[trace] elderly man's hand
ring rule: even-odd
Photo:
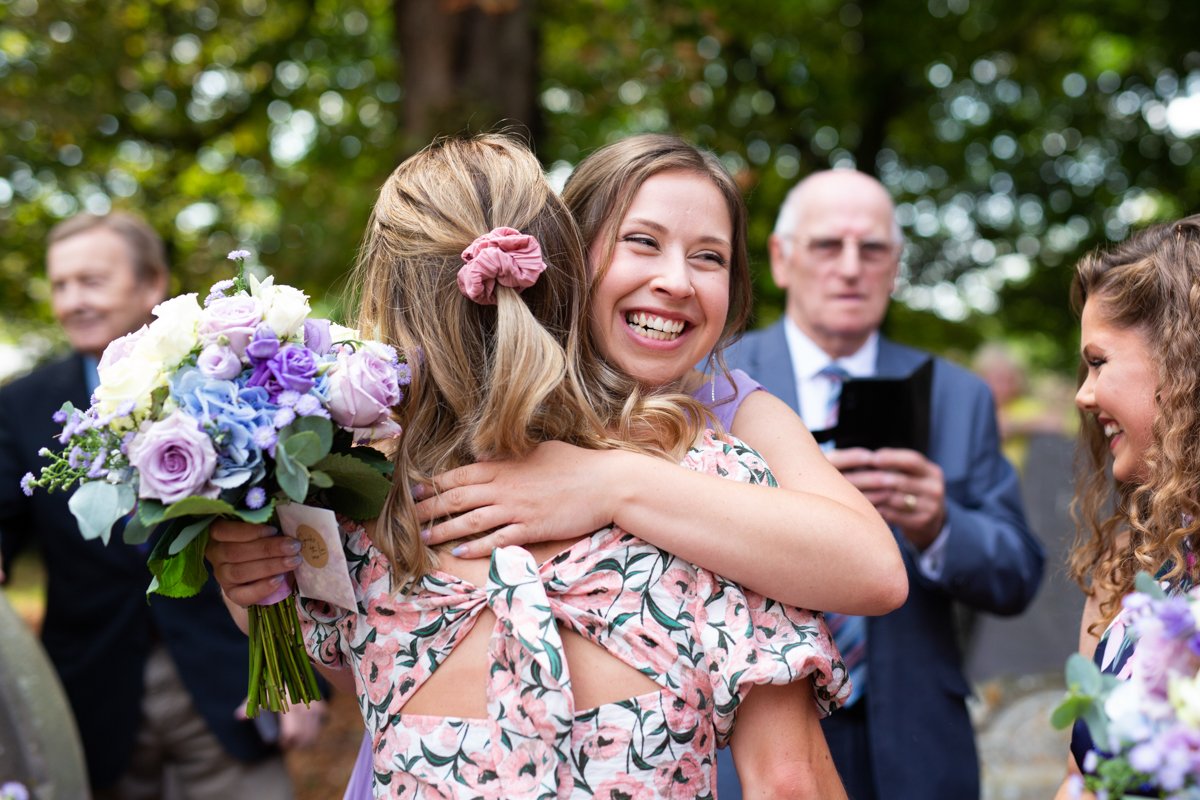
[[[919,550],[923,550],[935,540],[943,528],[946,520],[944,475],[940,467],[915,450],[886,448],[877,450],[852,448],[844,450],[833,450],[827,453],[829,460],[875,507],[885,521],[899,529]]]

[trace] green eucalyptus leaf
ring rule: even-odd
[[[303,503],[307,496],[309,481],[308,468],[292,459],[284,447],[276,447],[276,480],[283,491],[293,502]]]
[[[246,523],[261,524],[268,522],[274,513],[274,501],[270,500],[258,509],[252,509],[239,507],[234,510],[233,514]]]
[[[143,525],[152,528],[156,526],[163,520],[166,507],[164,504],[156,500],[143,498],[138,501],[137,509],[137,513]]]
[[[127,521],[122,533],[122,538],[125,543],[129,545],[137,545],[145,543],[154,529],[154,526],[147,526],[142,519],[140,513],[132,513]]]
[[[169,546],[168,551],[169,556],[176,556],[199,535],[208,531],[217,516],[206,516],[184,527],[176,536]]]
[[[218,498],[190,497],[171,504],[165,509],[161,519],[168,520],[189,516],[222,515],[237,515],[237,510],[229,503]]]
[[[68,505],[78,524],[81,533],[85,539],[101,539],[106,545],[109,541],[112,526],[132,511],[136,503],[136,497],[133,488],[127,484],[113,484],[106,481],[93,481],[81,484],[70,497]]]
[[[1100,670],[1092,660],[1079,653],[1073,653],[1068,659],[1066,665],[1066,678],[1068,687],[1080,694],[1090,697],[1097,696],[1102,686]]]
[[[281,440],[277,449],[281,448],[287,451],[288,455],[297,463],[308,466],[317,462],[326,455],[327,451],[322,452],[320,440],[316,434],[310,431],[292,434],[285,440]]]
[[[309,416],[298,418],[279,432],[279,443],[285,445],[293,439],[310,433],[317,437],[318,443],[315,450],[308,452],[309,445],[304,445],[305,451],[303,459],[289,444],[289,453],[306,466],[311,466],[329,453],[333,444],[334,434],[333,426],[331,421],[319,416]]]
[[[1053,710],[1050,720],[1053,727],[1060,730],[1064,729],[1073,724],[1075,720],[1081,716],[1086,700],[1077,696],[1069,696],[1057,707]]]
[[[1142,571],[1135,576],[1135,587],[1136,591],[1143,593],[1154,599],[1160,600],[1165,598],[1166,594],[1159,582],[1154,579],[1149,573]]]

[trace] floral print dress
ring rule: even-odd
[[[820,616],[766,599],[656,548],[615,527],[604,528],[539,565],[524,548],[508,547],[494,551],[485,587],[434,570],[397,593],[387,563],[360,526],[345,525],[345,549],[359,605],[350,610],[303,598],[300,613],[309,652],[324,665],[353,669],[361,712],[371,737],[376,798],[711,798],[715,791],[715,748],[727,744],[739,705],[753,685],[812,679],[815,701],[825,715],[842,703],[850,691],[843,663]],[[484,607],[497,617],[489,643],[488,720],[404,714],[404,704],[470,631]],[[559,627],[575,632],[656,681],[659,691],[585,710],[575,708]],[[716,438],[710,431],[682,462],[687,468],[746,482],[774,485],[774,479],[758,454],[733,438]]]

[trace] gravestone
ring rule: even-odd
[[[87,800],[90,796],[83,753],[72,714],[56,672],[37,639],[12,608],[4,592],[0,589],[0,783],[15,781],[24,785],[34,800]]]
[[[1074,537],[1074,526],[1068,513],[1073,493],[1074,440],[1061,435],[1040,434],[1030,437],[1022,482],[1022,492],[1030,528],[1041,542],[1047,554],[1042,582],[1036,597],[1024,614],[1014,617],[979,615],[967,656],[968,677],[975,683],[997,678],[1046,673],[1062,674],[1067,657],[1078,649],[1078,634],[1084,596],[1078,585],[1066,575],[1066,562]]]
[[[1069,655],[1077,650],[1080,617],[1085,599],[1081,590],[1066,574],[1066,560],[1074,539],[1074,526],[1068,512],[1073,493],[1074,440],[1064,436],[1041,433],[1030,438],[1021,489],[1030,526],[1045,548],[1046,558],[1042,583],[1035,599],[1024,613],[1013,618],[979,614],[967,654],[967,672],[976,691],[972,706],[982,771],[982,800],[1039,800],[1053,796],[1066,773],[1069,731],[1055,730],[1050,724],[1050,713],[1065,695],[1064,665]]]

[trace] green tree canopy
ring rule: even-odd
[[[544,162],[556,175],[612,138],[643,130],[673,130],[718,153],[746,189],[761,322],[775,317],[783,306],[765,268],[765,241],[784,193],[799,177],[829,166],[852,166],[876,174],[893,191],[909,242],[905,271],[889,325],[894,336],[939,350],[968,351],[985,338],[1015,338],[1043,366],[1073,364],[1076,323],[1065,301],[1072,263],[1081,253],[1138,226],[1193,211],[1200,175],[1193,154],[1200,131],[1200,53],[1194,43],[1200,5],[1157,0],[1061,1],[1049,7],[1013,0],[878,0],[771,3],[701,0],[319,0],[0,0],[0,300],[12,313],[8,325],[46,319],[42,243],[50,224],[77,211],[127,207],[144,212],[169,241],[181,289],[200,290],[227,271],[222,255],[234,246],[249,245],[281,280],[302,285],[317,297],[338,297],[379,183],[400,159],[436,134],[486,129],[506,119],[529,131]]]

